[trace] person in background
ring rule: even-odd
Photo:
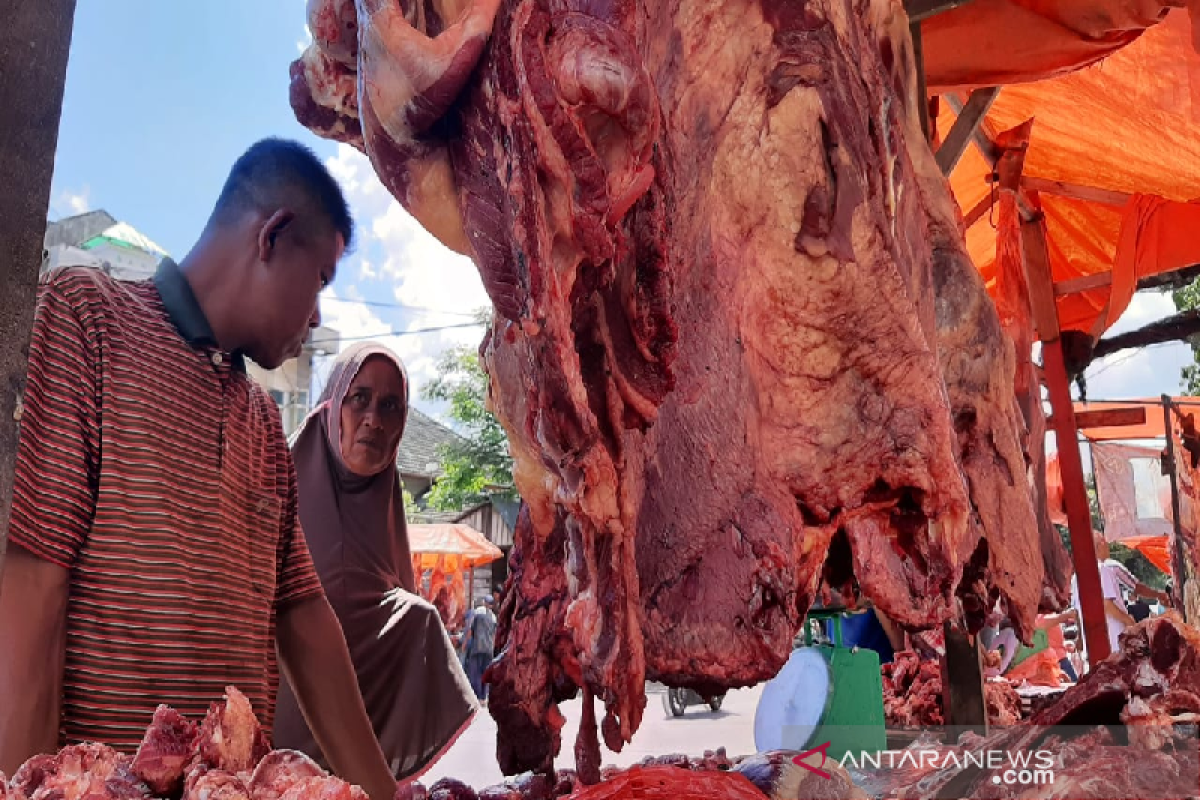
[[[1125,567],[1111,558],[1109,545],[1101,533],[1093,531],[1095,548],[1098,562],[1111,653],[1119,652],[1119,634],[1127,627],[1135,624],[1135,619],[1129,614],[1125,599],[1126,592],[1141,596],[1152,597],[1168,604],[1170,599],[1165,593],[1154,590],[1138,581]],[[1083,618],[1078,589],[1078,576],[1073,574],[1071,584],[1071,603],[1082,623]]]
[[[487,698],[488,688],[483,679],[484,673],[494,657],[494,643],[497,621],[493,608],[494,598],[490,594],[478,600],[475,608],[466,617],[462,645],[468,678],[476,696],[481,701]]]
[[[299,515],[320,579],[343,631],[370,721],[391,769],[399,779],[413,778],[433,763],[469,724],[478,708],[452,644],[435,607],[418,595],[412,563],[397,456],[408,413],[408,382],[402,363],[390,350],[367,341],[339,353],[317,407],[294,438],[293,449],[299,485]],[[301,750],[323,763],[325,754],[306,723],[292,686],[281,685],[274,741],[276,748]]]
[[[322,589],[298,521],[295,473],[275,401],[246,374],[246,358],[270,370],[297,356],[320,317],[316,301],[352,240],[353,225],[342,191],[314,153],[298,143],[269,138],[252,146],[234,163],[198,241],[179,263],[164,258],[152,280],[124,284],[90,267],[55,270],[41,280],[31,336],[0,605],[0,770],[12,774],[29,757],[88,740],[133,753],[160,702],[198,722],[231,684],[246,696],[266,731],[271,731],[280,666],[294,686],[306,716],[338,776],[362,786],[373,800],[392,800],[396,787],[367,718],[342,631]]]
[[[1018,683],[1027,680],[1036,684],[1045,674],[1053,674],[1055,665],[1072,682],[1078,681],[1078,674],[1068,657],[1068,653],[1061,624],[1076,619],[1077,613],[1073,608],[1057,614],[1038,614],[1035,624],[1036,630],[1045,631],[1046,645],[1044,649],[1033,652],[1016,665],[1008,668],[1016,651],[1007,655],[1001,666],[1000,673],[1013,683]],[[1014,634],[1013,643],[1016,647],[1016,639]]]

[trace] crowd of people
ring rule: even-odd
[[[1076,682],[1086,670],[1087,656],[1084,637],[1081,631],[1082,609],[1076,575],[1071,580],[1071,607],[1061,613],[1037,615],[1033,647],[1022,646],[998,605],[980,637],[988,653],[987,675],[1005,677],[1014,683],[1055,684],[1063,682]],[[1170,592],[1154,589],[1136,578],[1124,564],[1112,558],[1109,542],[1097,531],[1094,535],[1110,652],[1118,651],[1120,634],[1126,628],[1151,616],[1163,613],[1170,603]]]

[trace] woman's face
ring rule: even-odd
[[[356,475],[367,477],[380,473],[389,466],[402,432],[405,415],[404,388],[400,372],[387,358],[377,356],[368,358],[357,373],[341,406],[340,419],[340,446],[343,462]]]

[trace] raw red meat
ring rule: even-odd
[[[133,760],[132,767],[133,773],[146,783],[154,794],[160,796],[178,796],[182,786],[186,769],[195,752],[198,733],[196,725],[185,719],[175,710],[165,705],[159,705]]]
[[[944,796],[951,786],[959,797],[1154,798],[1194,797],[1200,781],[1200,755],[1194,733],[1172,727],[1174,723],[1194,721],[1200,708],[1200,631],[1183,623],[1177,613],[1170,611],[1162,616],[1149,619],[1122,633],[1119,649],[1055,702],[1037,712],[1027,725],[1005,728],[984,739],[971,742],[972,749],[1026,754],[1045,749],[1056,755],[1053,785],[1015,788],[998,784],[999,771],[943,769],[895,791],[894,796],[910,798]],[[1099,726],[1128,726],[1128,743],[1114,739],[1112,729]]]
[[[316,762],[304,753],[288,750],[277,750],[269,753],[258,763],[249,782],[249,788],[255,800],[277,800],[297,784],[311,778],[327,778],[326,773]]]
[[[292,102],[298,119],[318,133],[363,147],[387,189],[442,243],[474,258],[497,313],[481,352],[491,380],[491,405],[508,432],[527,514],[519,526],[501,637],[508,644],[489,675],[503,771],[549,770],[560,747],[557,703],[580,688],[606,705],[599,733],[617,751],[639,726],[647,678],[706,691],[759,682],[778,672],[823,574],[838,585],[853,577],[886,615],[911,628],[937,625],[960,599],[973,626],[999,594],[1022,632],[1037,606],[1041,567],[1014,395],[1014,358],[979,278],[966,256],[955,207],[919,129],[908,22],[889,0],[472,0],[449,7],[431,0],[358,0],[356,58],[345,1],[319,0],[313,49],[293,67]],[[598,778],[598,736],[587,724],[576,747],[583,782]]]
[[[12,797],[28,800],[144,800],[152,796],[149,788],[134,775],[131,768],[131,759],[106,746],[98,744],[79,744],[63,748],[57,754],[36,756],[25,763],[14,775],[8,785]]]
[[[884,700],[885,720],[890,727],[908,728],[944,725],[944,705],[940,663],[935,660],[921,659],[913,652],[903,651],[896,654],[894,661],[881,667]],[[989,723],[999,725],[1014,725],[1021,721],[1021,700],[1013,687],[1007,681],[986,681],[984,688]]]
[[[198,763],[189,770],[185,780],[183,795],[183,800],[250,800],[250,791],[246,781],[237,775],[221,769],[211,768],[201,763]]]
[[[200,727],[197,740],[197,747],[200,760],[209,767],[234,773],[252,770],[270,750],[269,742],[257,719],[247,698],[234,687],[227,687],[225,702],[213,704]]]
[[[200,729],[171,708],[161,705],[156,711],[135,759],[98,744],[71,745],[52,755],[39,755],[27,761],[7,783],[0,774],[0,800],[148,800],[153,797],[189,800],[368,800],[362,790],[326,773],[306,755],[292,751],[269,751],[263,732],[245,697],[233,687],[227,687],[225,701],[214,703]]]

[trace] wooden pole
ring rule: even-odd
[[[1083,618],[1082,623],[1089,663],[1092,668],[1111,653],[1100,579],[1099,567],[1092,531],[1091,516],[1086,491],[1069,382],[1060,339],[1042,343],[1043,360],[1052,409],[1063,488],[1063,497],[1067,515],[1079,596]]]
[[[1044,220],[1039,210],[1031,219],[1021,219],[1020,230],[1025,277],[1029,288],[1034,319],[1042,346],[1044,375],[1052,409],[1051,422],[1055,431],[1072,552],[1083,619],[1082,624],[1090,664],[1094,666],[1110,654],[1106,617],[1078,440],[1078,431],[1062,347]]]
[[[1161,398],[1164,412],[1164,425],[1171,492],[1175,554],[1173,574],[1173,601],[1177,610],[1184,616],[1185,622],[1195,622],[1187,619],[1184,586],[1187,571],[1186,562],[1187,552],[1181,532],[1181,505],[1178,484],[1178,471],[1180,467],[1174,445],[1174,430],[1172,416],[1173,403],[1169,395],[1163,394]]]
[[[6,4],[4,25],[0,27],[0,145],[0,299],[0,577],[6,549],[21,408],[27,363],[26,355],[36,299],[36,287],[41,261],[75,5],[75,0],[15,0]]]

